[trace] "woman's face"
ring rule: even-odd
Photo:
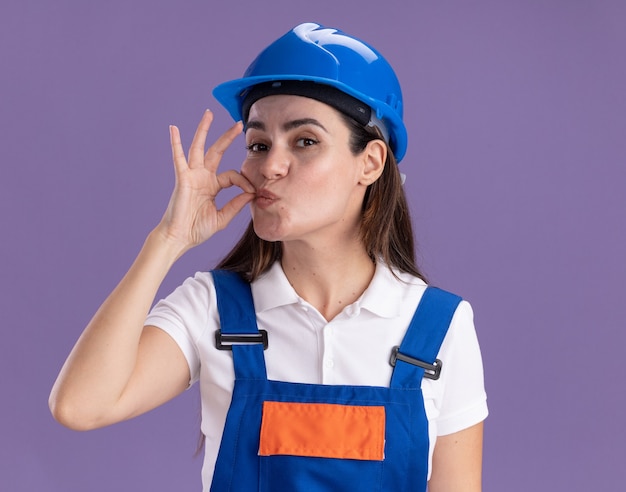
[[[343,237],[353,237],[359,226],[361,206],[367,185],[362,183],[363,159],[352,154],[349,147],[350,132],[342,117],[334,108],[313,99],[288,95],[278,95],[262,98],[251,106],[245,133],[247,153],[241,172],[256,188],[257,196],[251,204],[255,233],[264,240],[285,242],[295,240],[332,242]]]

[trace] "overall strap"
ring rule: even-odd
[[[263,351],[267,344],[267,334],[259,332],[256,320],[256,315],[250,285],[241,276],[234,272],[223,270],[213,270],[212,274],[217,297],[217,304],[220,320],[220,329],[215,333],[216,347],[220,350],[232,350],[235,373],[236,379],[266,379],[266,369]]]
[[[435,287],[427,287],[417,308],[400,347],[395,349],[390,362],[394,367],[390,386],[396,388],[419,388],[423,377],[437,379],[445,361],[439,362],[436,358],[448,329],[455,311],[462,299],[461,297]]]

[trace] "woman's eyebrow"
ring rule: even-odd
[[[310,125],[314,125],[320,128],[328,134],[328,131],[319,121],[313,118],[303,118],[290,121],[283,124],[282,128],[284,132],[297,128],[301,126]],[[265,131],[266,127],[262,121],[256,120],[249,120],[245,126],[245,132],[249,129],[254,129],[262,131]]]
[[[265,130],[265,124],[260,121],[256,120],[249,120],[245,125],[245,127],[244,132],[245,132],[249,129],[254,129],[261,130],[261,131]]]
[[[283,126],[283,131],[288,131],[297,128],[301,126],[310,125],[314,125],[320,128],[327,133],[329,133],[324,126],[317,120],[313,118],[301,118],[303,119],[298,119],[286,122]]]

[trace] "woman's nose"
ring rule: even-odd
[[[265,179],[277,179],[283,177],[288,173],[290,161],[289,154],[285,149],[281,149],[278,145],[273,145],[267,153],[260,168],[260,170]]]

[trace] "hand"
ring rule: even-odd
[[[239,121],[217,139],[215,143],[204,152],[207,135],[214,116],[208,109],[204,114],[198,126],[186,159],[181,142],[179,129],[175,126],[170,126],[170,138],[176,178],[176,185],[167,209],[157,229],[180,250],[180,254],[205,241],[218,231],[224,229],[237,213],[255,197],[255,188],[244,176],[233,169],[217,175],[217,169],[224,153],[244,127]],[[219,210],[214,200],[220,191],[233,186],[237,186],[244,191],[233,198]]]

